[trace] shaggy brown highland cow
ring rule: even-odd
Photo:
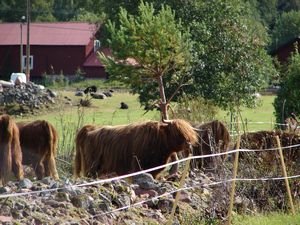
[[[193,155],[197,156],[223,152],[225,152],[228,150],[230,142],[230,135],[228,130],[224,124],[217,120],[216,120],[202,124],[193,125],[194,129],[195,129],[198,135],[198,143],[194,146],[193,151]],[[216,157],[209,157],[207,158],[197,159],[192,161],[191,166],[193,168],[211,168],[216,166],[217,162]],[[171,174],[176,173],[178,169],[177,165],[173,165],[170,171]],[[175,153],[171,157],[171,161],[176,161],[177,157]],[[225,160],[226,155],[218,158],[219,159]],[[187,154],[184,154],[183,157],[187,157]]]
[[[19,132],[17,127],[13,120],[7,115],[0,116],[0,182],[3,186],[8,181],[11,171],[14,173],[17,179],[23,179],[22,157],[22,153],[20,148],[19,137]]]
[[[224,124],[217,120],[215,120],[210,122],[196,125],[192,126],[197,130],[199,140],[197,145],[193,149],[193,155],[197,156],[198,155],[204,155],[225,152],[228,150],[230,142],[230,135],[228,130]],[[192,165],[198,168],[216,167],[216,157],[210,157],[208,158],[198,159],[193,162]],[[226,159],[226,155],[218,158]]]
[[[81,175],[95,177],[112,173],[114,172],[119,175],[125,174],[151,168],[165,164],[172,153],[187,150],[197,142],[197,134],[187,121],[176,119],[167,123],[163,122],[150,121],[146,122],[127,125],[111,126],[99,126],[85,125],[78,133],[76,139],[76,147],[75,168],[74,175],[77,177]],[[162,169],[150,172],[155,178]]]
[[[241,145],[240,143],[241,148],[252,149],[267,149],[278,148],[278,146],[275,137],[278,136],[281,142],[281,146],[283,147],[300,144],[300,136],[292,132],[292,133],[279,131],[261,131],[248,133],[241,135]],[[265,162],[270,164],[274,164],[274,160],[278,157],[278,151],[261,151],[253,153],[245,152],[240,152],[240,157],[246,159],[244,160],[255,158],[259,158]],[[293,148],[286,148],[283,152],[285,158],[286,164],[296,163],[298,166],[300,161],[300,156],[299,147]]]
[[[20,142],[23,155],[23,161],[22,161],[24,165],[32,165],[33,168],[38,179],[41,179],[46,176],[50,176],[54,179],[59,179],[58,174],[56,168],[56,164],[55,160],[58,137],[57,133],[55,129],[49,122],[42,120],[38,120],[31,122],[24,122],[16,123],[19,129],[20,135]]]

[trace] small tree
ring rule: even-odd
[[[299,99],[300,93],[300,56],[297,50],[290,58],[289,63],[287,69],[285,73],[282,77],[282,80],[280,85],[280,89],[277,96],[274,101],[275,113],[277,123],[283,123],[285,119],[291,115],[291,113],[295,113],[296,115],[300,115],[300,103]]]
[[[141,2],[138,9],[137,16],[129,15],[125,9],[121,8],[119,15],[120,24],[118,27],[111,21],[108,22],[108,30],[111,35],[109,42],[113,57],[108,57],[103,54],[99,53],[99,58],[105,66],[111,78],[119,80],[129,84],[133,89],[137,87],[142,87],[144,83],[155,82],[158,86],[160,99],[159,103],[164,119],[168,119],[167,107],[173,95],[167,100],[165,94],[163,78],[166,74],[171,74],[172,79],[176,79],[176,72],[186,70],[190,59],[190,52],[191,44],[188,33],[184,32],[180,21],[176,22],[174,13],[169,7],[162,5],[161,10],[156,14],[152,4]]]

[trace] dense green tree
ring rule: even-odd
[[[298,37],[300,33],[300,11],[289,11],[291,12],[284,13],[277,19],[272,33],[272,44],[271,49],[276,49],[294,38]]]
[[[296,11],[300,10],[300,0],[278,0],[278,11],[281,12],[287,12],[296,10]]]
[[[253,21],[251,17],[252,13],[241,0],[219,0],[211,1],[207,0],[205,1],[194,1],[190,11],[189,18],[185,18],[185,22],[190,21],[190,27],[194,42],[196,43],[194,47],[194,61],[192,74],[194,78],[194,87],[191,91],[192,94],[197,93],[205,98],[213,101],[220,107],[233,109],[236,105],[249,107],[255,105],[255,100],[254,93],[259,91],[268,81],[269,76],[276,73],[271,60],[264,49],[267,40],[267,36],[263,28]]]
[[[20,22],[22,16],[26,16],[27,5],[27,1],[23,0],[1,0],[0,3],[0,19],[1,19],[5,22]],[[54,21],[55,19],[52,14],[52,9],[54,1],[55,0],[44,1],[46,0],[30,0],[30,9],[31,21]]]
[[[0,19],[4,22],[20,22],[22,16],[26,15],[26,1],[16,0],[1,0],[0,3]]]
[[[46,1],[42,0],[31,0],[31,9],[32,13],[31,14],[31,19],[32,21],[47,22],[55,21],[56,20],[52,14],[52,9],[54,2],[54,0],[50,0]]]
[[[166,98],[164,90],[163,77],[168,74],[172,74],[171,79],[177,77],[175,72],[184,70],[187,68],[190,57],[190,52],[191,44],[187,33],[182,32],[183,28],[180,23],[176,23],[174,12],[168,7],[162,5],[161,10],[156,13],[152,4],[145,3],[141,2],[139,6],[138,15],[135,16],[128,14],[127,10],[121,8],[119,15],[119,26],[112,22],[108,22],[108,29],[111,34],[109,42],[112,50],[113,58],[107,57],[100,55],[100,59],[106,66],[106,68],[112,78],[118,79],[126,83],[130,84],[133,89],[140,87],[148,83],[152,86],[155,85],[155,90],[159,90],[160,101],[159,103],[163,113],[164,118],[168,118],[167,111],[168,100]]]
[[[289,60],[288,66],[286,71],[282,71],[285,73],[283,77],[281,82],[279,91],[276,98],[274,102],[275,112],[276,119],[278,123],[283,123],[285,118],[289,117],[293,113],[299,116],[300,114],[300,103],[299,99],[300,93],[300,55],[297,50],[295,53],[293,53]]]
[[[278,8],[277,10],[278,4],[278,0],[252,0],[252,3],[256,10],[259,14],[262,21],[267,28],[272,29],[274,25],[276,19],[278,15]]]

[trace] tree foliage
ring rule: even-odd
[[[284,13],[278,18],[276,22],[273,30],[272,37],[273,42],[271,48],[272,49],[276,49],[294,38],[298,37],[300,33],[300,11],[292,11],[290,12]]]
[[[108,29],[111,35],[109,42],[112,52],[113,58],[105,57],[103,54],[99,56],[101,60],[106,66],[106,68],[111,77],[127,83],[131,85],[133,91],[139,89],[148,83],[156,86],[156,91],[159,87],[161,103],[166,103],[163,95],[164,89],[162,81],[162,77],[168,74],[172,76],[176,76],[176,72],[184,70],[187,68],[190,57],[190,51],[191,45],[188,33],[182,32],[183,28],[180,23],[176,23],[174,12],[167,6],[162,5],[161,10],[156,13],[152,4],[140,2],[138,15],[134,16],[128,14],[127,10],[121,8],[119,15],[120,26],[118,26],[113,22],[109,21],[108,25]]]
[[[279,91],[277,96],[274,101],[275,113],[276,119],[278,123],[283,123],[285,118],[290,117],[291,113],[295,113],[296,115],[300,115],[300,103],[299,99],[300,93],[300,55],[297,50],[295,53],[293,53],[289,60],[289,63],[281,82]]]
[[[268,82],[268,78],[275,72],[271,59],[267,54],[264,48],[266,44],[267,38],[266,34],[262,27],[252,20],[251,13],[243,2],[238,0],[228,1],[219,0],[212,1],[195,1],[193,9],[186,21],[192,21],[190,27],[193,39],[195,43],[194,50],[194,61],[192,73],[195,84],[191,90],[192,95],[196,93],[207,99],[211,100],[220,107],[233,109],[237,105],[250,107],[254,105],[255,100],[254,93],[258,91]]]

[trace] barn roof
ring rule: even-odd
[[[57,22],[55,23],[30,23],[30,45],[87,45],[92,38],[93,38],[96,31],[96,25],[82,22]],[[0,45],[20,45],[21,35],[20,23],[0,23]],[[27,28],[26,24],[22,26],[23,30],[22,35],[23,33],[23,44],[26,44],[27,36]]]
[[[84,63],[83,66],[90,67],[96,66],[100,66],[103,67],[104,65],[99,61],[97,57],[97,53],[96,52],[92,52],[87,58]],[[103,48],[99,50],[106,55],[111,55],[111,51],[107,48]]]

